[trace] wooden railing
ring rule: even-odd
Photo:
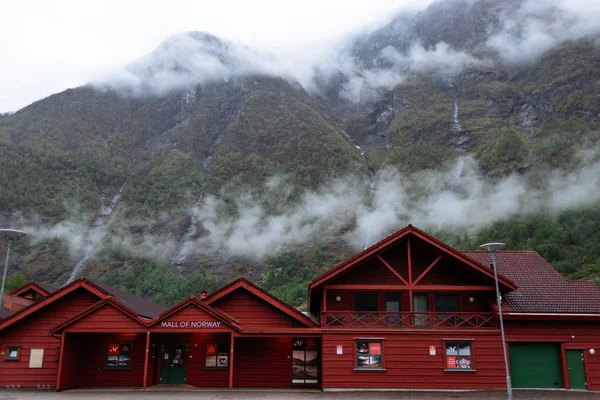
[[[467,312],[447,313],[425,312],[358,312],[351,311],[347,312],[325,312],[321,314],[322,327],[327,328],[386,328],[409,329],[478,329],[489,328],[493,329],[498,327],[497,319],[493,313],[473,313]]]

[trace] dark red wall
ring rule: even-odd
[[[216,301],[211,305],[223,311],[237,320],[238,320],[245,330],[260,329],[275,327],[292,327],[292,318],[268,303],[258,298],[241,287],[227,296]]]
[[[282,388],[291,387],[292,367],[292,338],[289,337],[285,338],[235,338],[235,350],[234,363],[235,367],[234,376],[234,385],[237,387],[253,387]]]

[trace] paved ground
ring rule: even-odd
[[[170,390],[153,390],[144,392],[139,390],[74,390],[57,393],[52,391],[0,389],[0,400],[19,400],[24,399],[45,400],[68,399],[110,400],[149,399],[153,400],[166,399],[189,399],[193,398],[202,400],[217,399],[274,400],[295,400],[306,399],[310,400],[333,399],[360,399],[379,400],[392,399],[441,400],[445,399],[490,400],[506,400],[506,392],[502,391],[435,392],[415,391],[324,392],[314,391],[238,390],[230,391],[200,390],[196,389]],[[600,399],[600,392],[580,392],[556,390],[549,391],[535,390],[516,390],[514,394],[514,400],[527,400]]]

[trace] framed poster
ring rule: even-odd
[[[31,349],[30,355],[29,368],[42,368],[43,362],[44,353],[44,349]]]

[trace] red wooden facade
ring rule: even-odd
[[[57,290],[32,283],[12,293],[32,303],[0,323],[0,387],[53,387],[60,390],[82,387],[147,387],[160,384],[183,383],[199,387],[319,387],[325,389],[376,389],[387,388],[480,389],[505,387],[504,361],[498,321],[493,274],[486,253],[457,251],[410,225],[318,277],[309,284],[308,314],[300,313],[245,279],[239,279],[208,296],[190,297],[167,310],[120,291],[83,279]],[[567,282],[535,253],[499,253],[499,281],[503,297],[507,342],[512,343],[552,343],[559,347],[563,386],[570,389],[566,352],[571,349],[582,350],[587,390],[600,390],[600,327],[600,289],[585,282]]]

